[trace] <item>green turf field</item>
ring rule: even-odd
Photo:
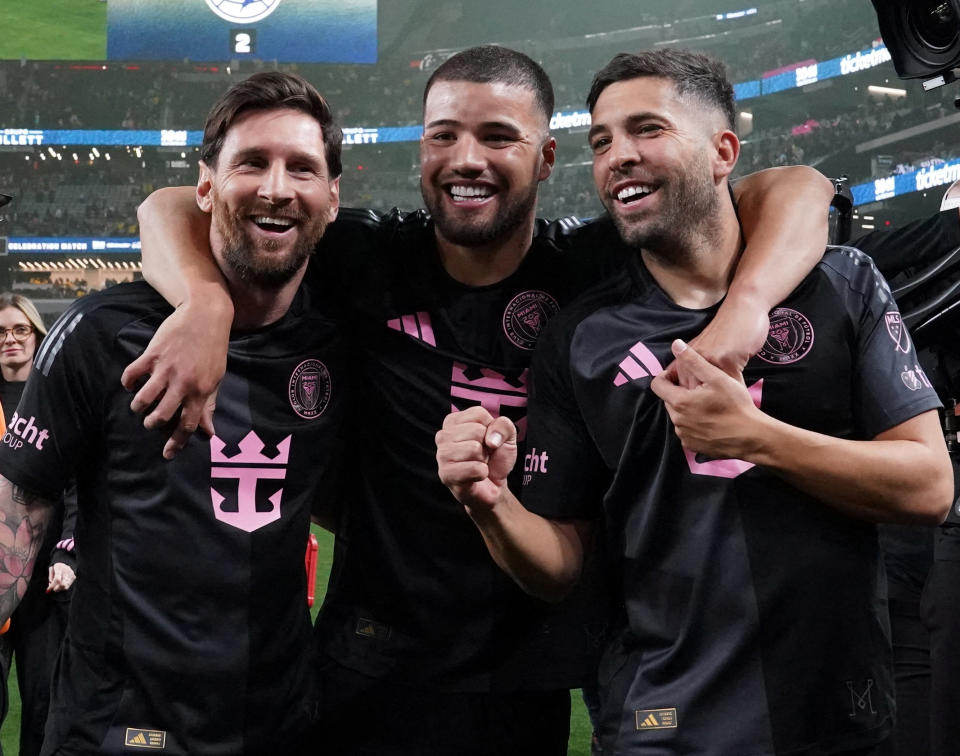
[[[0,36],[0,59],[16,59],[25,58],[37,60],[62,59],[103,60],[106,56],[106,31],[107,3],[94,0],[0,0],[0,15],[3,32]]]
[[[10,707],[8,715],[0,731],[0,741],[4,756],[15,756],[18,752],[18,737],[20,718],[20,701],[15,680],[15,670],[11,670],[11,679],[14,683],[9,686]],[[571,734],[569,748],[569,756],[589,756],[590,727],[587,715],[578,691],[573,691],[573,710],[571,720]],[[317,574],[316,599],[313,611],[314,617],[325,594],[325,588],[331,565],[333,550],[333,535],[314,526],[313,530],[317,534],[319,543]],[[323,748],[318,746],[318,755],[323,754]],[[0,0],[1,4],[8,0]]]

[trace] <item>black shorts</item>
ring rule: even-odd
[[[314,740],[317,754],[330,753],[339,756],[565,756],[569,737],[570,697],[568,690],[507,692],[453,692],[367,677],[328,660],[319,665],[320,709]]]

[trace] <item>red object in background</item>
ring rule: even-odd
[[[5,634],[10,629],[11,623],[11,618],[8,618],[2,626],[0,626],[0,635]]]
[[[312,607],[314,603],[318,547],[318,540],[312,532],[309,536],[305,557],[305,565],[307,581],[307,599],[308,607]]]

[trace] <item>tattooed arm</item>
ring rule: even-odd
[[[25,593],[56,502],[25,490],[0,475],[0,626],[10,617]]]

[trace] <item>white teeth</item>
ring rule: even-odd
[[[461,200],[472,199],[477,200],[492,196],[493,193],[489,187],[473,186],[463,186],[459,185],[450,187],[450,192],[454,200]]]
[[[645,195],[653,192],[651,187],[640,185],[632,185],[621,190],[617,195],[617,199],[622,202],[637,195]]]
[[[259,224],[269,224],[273,225],[286,226],[288,227],[294,225],[294,221],[292,219],[285,217],[279,217],[255,216],[253,218],[253,222]]]

